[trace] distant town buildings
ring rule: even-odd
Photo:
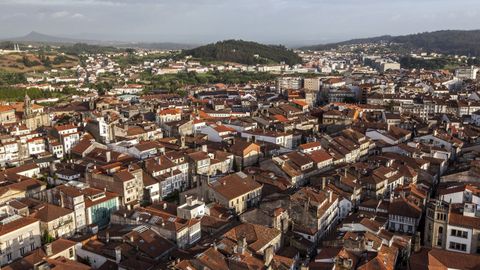
[[[381,43],[355,44],[318,52],[296,51],[304,62],[297,65],[273,64],[245,65],[234,63],[209,63],[188,57],[171,59],[169,52],[135,50],[129,54],[118,52],[82,55],[82,64],[71,69],[51,68],[41,74],[28,74],[26,83],[14,86],[22,90],[34,88],[58,94],[59,100],[41,100],[22,93],[23,101],[2,100],[0,106],[0,263],[3,269],[176,269],[180,270],[213,269],[478,269],[480,265],[480,164],[478,158],[480,139],[480,96],[475,67],[446,70],[410,69],[399,65],[402,54]],[[439,54],[409,52],[408,56],[418,60],[443,57]],[[141,57],[145,60],[125,64],[122,57]],[[160,79],[173,78],[165,89],[158,87]],[[74,88],[74,95],[59,95]]]

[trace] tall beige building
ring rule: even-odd
[[[321,85],[320,78],[316,77],[317,78],[305,78],[304,81],[304,86],[305,90],[315,91],[319,91]]]
[[[118,168],[106,170],[103,168],[97,168],[89,169],[86,174],[86,182],[89,186],[97,189],[104,190],[118,194],[120,197],[121,205],[132,206],[138,205],[142,202],[143,198],[144,185],[143,182],[143,169],[135,165],[134,165],[127,168]]]
[[[446,234],[448,219],[449,206],[444,202],[440,200],[431,200],[427,205],[425,220],[424,243],[425,246],[431,248],[436,248],[445,249],[446,243]]]

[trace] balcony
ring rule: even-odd
[[[73,219],[71,218],[69,218],[69,219],[61,221],[62,222],[59,222],[53,226],[53,230],[54,228],[55,230],[59,228],[70,224],[73,223]]]

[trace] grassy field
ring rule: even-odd
[[[30,53],[14,53],[8,54],[0,55],[0,70],[11,72],[27,73],[34,72],[42,72],[48,69],[54,68],[60,69],[63,68],[70,68],[75,66],[79,64],[79,59],[74,56],[65,56],[65,62],[58,64],[54,64],[54,59],[59,55],[54,53],[46,54],[45,57],[49,59],[52,64],[49,68],[44,65],[37,55]],[[30,66],[25,66],[23,59],[25,56],[29,61],[34,62],[38,62],[38,65]]]

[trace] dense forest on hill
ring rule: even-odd
[[[189,55],[204,61],[215,61],[232,62],[250,65],[258,64],[279,63],[283,62],[290,65],[301,63],[301,59],[297,54],[281,45],[266,45],[253,42],[238,40],[228,40],[202,46],[194,49],[184,51],[182,56],[187,56]]]
[[[305,47],[301,49],[316,50],[322,50],[335,48],[339,46],[366,43],[376,43],[385,42],[401,44],[407,48],[415,50],[419,49],[430,52],[436,52],[446,54],[454,54],[476,56],[480,56],[480,30],[469,30],[465,31],[461,30],[441,30],[443,31],[427,32],[402,36],[383,36],[371,38],[357,39],[336,43],[311,46]]]

